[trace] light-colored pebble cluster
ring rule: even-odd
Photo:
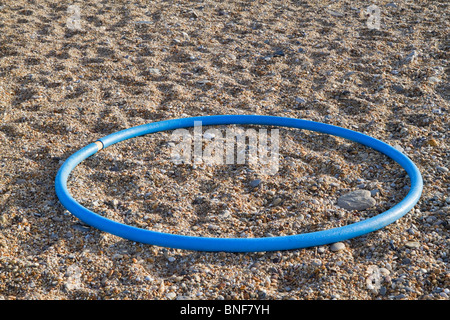
[[[109,2],[89,0],[80,3],[79,30],[67,28],[68,5],[62,2],[17,0],[0,6],[0,299],[200,299],[232,299],[449,300],[450,292],[449,248],[450,212],[448,61],[448,44],[444,41],[449,22],[442,13],[449,9],[445,1],[422,2],[400,1],[377,1],[383,18],[379,30],[367,28],[366,5],[359,1],[334,2],[320,1],[212,1],[194,2],[172,1],[129,1]],[[424,193],[416,207],[398,221],[378,231],[357,238],[317,247],[286,251],[249,253],[197,252],[146,245],[123,239],[86,226],[61,206],[54,192],[55,173],[70,154],[99,138],[122,129],[166,119],[213,114],[255,114],[285,116],[324,122],[362,132],[388,143],[409,156],[424,174]],[[342,226],[373,217],[398,203],[409,191],[409,179],[399,165],[377,152],[341,138],[300,130],[280,128],[280,158],[278,171],[270,176],[257,165],[175,165],[170,157],[174,144],[169,131],[138,138],[106,148],[78,166],[69,179],[70,192],[81,204],[108,218],[142,228],[187,235],[217,237],[271,237],[317,231]]]

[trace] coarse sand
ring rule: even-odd
[[[449,244],[450,215],[449,98],[449,1],[377,1],[373,13],[365,1],[277,1],[191,1],[89,0],[69,3],[55,0],[0,0],[0,300],[108,299],[273,300],[396,300],[448,300],[450,295]],[[296,250],[252,253],[198,252],[135,243],[84,225],[59,203],[54,190],[55,174],[68,156],[97,139],[125,128],[168,119],[221,114],[255,114],[300,118],[333,124],[370,135],[402,150],[419,168],[425,181],[422,197],[414,209],[396,222],[376,232],[335,244]],[[83,205],[108,218],[138,227],[180,234],[215,237],[265,237],[303,233],[337,227],[375,216],[399,202],[408,192],[409,180],[403,169],[381,153],[343,139],[309,131],[279,128],[280,151],[277,173],[268,174],[257,164],[174,164],[171,152],[174,142],[169,131],[136,138],[108,147],[80,164],[73,172],[68,185],[73,196]],[[376,205],[362,210],[348,210],[337,205],[339,197],[355,190],[368,190]],[[217,126],[220,133],[232,126]]]

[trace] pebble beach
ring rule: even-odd
[[[0,300],[450,300],[450,230],[449,5],[448,1],[374,1],[375,11],[366,10],[371,3],[363,1],[261,1],[92,0],[67,2],[52,0],[0,0]],[[99,138],[127,128],[163,120],[221,114],[282,116],[326,123],[357,131],[385,142],[408,156],[419,167],[424,183],[422,195],[416,206],[400,219],[379,230],[341,242],[292,250],[237,253],[229,252],[199,252],[138,243],[101,231],[84,223],[63,207],[55,194],[55,178],[59,168],[70,155]],[[160,132],[127,140],[103,149],[74,168],[67,185],[73,197],[85,207],[109,219],[140,228],[182,235],[235,238],[286,236],[335,228],[372,218],[394,206],[406,196],[411,185],[407,174],[398,164],[377,151],[345,139],[311,131],[278,127],[279,133],[279,155],[276,172],[269,172],[257,163],[212,164],[173,163],[174,138],[171,132]],[[203,135],[204,147],[218,136]],[[215,126],[219,135],[234,126]],[[242,128],[260,130],[261,126],[251,125]]]

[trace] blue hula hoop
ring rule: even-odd
[[[271,116],[247,115],[218,115],[216,116],[204,116],[167,120],[134,127],[120,131],[104,137],[84,147],[69,157],[60,168],[55,179],[55,188],[57,196],[65,208],[83,222],[95,228],[135,242],[180,249],[202,251],[249,252],[288,250],[329,244],[357,237],[378,230],[399,219],[412,209],[419,200],[423,187],[423,181],[420,172],[414,163],[405,155],[391,146],[381,141],[361,133],[340,127],[327,124],[300,119]],[[396,162],[405,169],[410,179],[410,190],[404,199],[388,210],[371,218],[348,225],[327,230],[295,235],[260,238],[236,238],[200,237],[172,234],[143,229],[120,223],[106,218],[93,212],[79,204],[70,194],[67,187],[67,182],[70,174],[77,165],[100,150],[121,141],[142,135],[181,128],[194,127],[194,121],[201,121],[202,125],[230,125],[234,124],[251,125],[265,125],[295,128],[319,132],[341,137],[367,146],[384,154]]]

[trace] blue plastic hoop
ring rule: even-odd
[[[147,124],[123,130],[104,137],[95,142],[88,145],[69,157],[60,168],[55,179],[55,190],[60,201],[66,209],[86,224],[98,229],[132,241],[171,248],[202,251],[249,252],[288,250],[323,245],[337,242],[360,236],[380,229],[400,218],[410,211],[419,200],[423,187],[423,181],[420,172],[414,163],[405,155],[391,146],[381,141],[366,135],[347,129],[327,124],[300,119],[270,116],[248,115],[217,115],[175,119]],[[142,135],[181,128],[193,127],[195,121],[201,121],[202,125],[230,125],[234,124],[251,125],[264,125],[288,127],[320,132],[344,138],[365,145],[386,155],[396,162],[405,169],[410,179],[411,184],[409,192],[403,200],[388,210],[371,218],[348,225],[332,229],[295,235],[260,238],[236,238],[202,237],[189,236],[165,233],[134,227],[108,219],[89,210],[78,203],[70,194],[67,187],[68,178],[73,169],[80,163],[100,150],[121,141]]]

